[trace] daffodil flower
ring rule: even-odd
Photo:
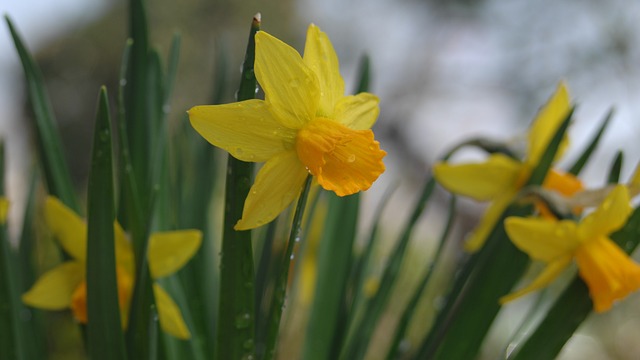
[[[9,202],[6,197],[0,197],[0,224],[4,224],[6,223],[9,207]]]
[[[486,161],[481,163],[459,164],[438,163],[433,166],[434,176],[440,184],[452,192],[473,198],[479,201],[491,201],[478,226],[466,241],[465,249],[469,251],[477,251],[484,243],[487,237],[508,205],[512,202],[517,193],[526,183],[540,160],[550,141],[560,125],[570,111],[569,95],[565,85],[561,82],[554,95],[540,111],[533,123],[528,134],[528,142],[527,153],[523,161],[519,161],[503,154],[498,153],[490,155]],[[556,187],[560,190],[566,187],[572,188],[576,183],[576,178],[568,174],[564,174],[551,170],[545,181],[546,186]],[[565,137],[558,151],[557,156],[561,155],[568,142]],[[571,189],[575,192],[579,189]]]
[[[48,310],[61,310],[70,308],[77,321],[87,323],[86,290],[86,269],[87,225],[80,217],[54,197],[47,197],[45,204],[45,220],[49,229],[71,259],[47,272],[40,277],[29,291],[22,295],[22,300],[26,305]],[[151,278],[157,279],[170,275],[185,265],[196,252],[201,243],[202,233],[197,230],[182,230],[180,231],[158,232],[150,235],[148,247],[148,261]],[[115,237],[115,247],[118,294],[123,327],[127,324],[129,308],[135,277],[134,255],[131,243],[127,239],[125,232],[116,221],[114,225]],[[188,339],[190,334],[178,306],[160,285],[154,282],[153,287],[161,329],[177,338]]]
[[[344,82],[339,72],[338,58],[328,37],[312,24],[308,29],[303,57],[293,48],[261,30],[255,36],[255,75],[265,94],[265,101],[257,99],[222,105],[193,107],[188,113],[192,126],[210,143],[227,151],[237,159],[249,162],[266,162],[260,170],[245,202],[242,217],[234,228],[238,230],[252,229],[270,222],[298,196],[306,177],[310,172],[323,188],[344,196],[368,189],[385,169],[382,159],[386,154],[379,146],[370,128],[379,115],[378,98],[370,93],[361,93],[354,96],[345,96]]]
[[[578,223],[569,220],[553,221],[547,219],[510,217],[505,220],[505,229],[512,242],[533,259],[545,262],[547,265],[540,275],[524,288],[500,299],[502,304],[548,285],[575,259],[579,270],[579,274],[587,284],[596,312],[602,312],[610,309],[614,301],[623,298],[640,287],[640,267],[620,248],[609,238],[609,234],[621,228],[626,222],[632,211],[628,191],[624,185],[617,185],[596,210],[588,215]]]

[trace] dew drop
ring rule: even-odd
[[[254,346],[254,342],[253,339],[248,339],[243,342],[243,348],[247,350],[252,350]]]
[[[236,329],[244,329],[250,326],[251,317],[249,313],[244,313],[237,316],[236,315],[235,321],[235,325]]]
[[[107,141],[109,138],[109,130],[104,130],[100,132],[99,137],[101,141]]]
[[[347,162],[350,163],[351,163],[355,162],[356,158],[356,155],[354,154],[350,154],[348,158],[347,157]]]

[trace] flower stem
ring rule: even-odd
[[[312,178],[310,174],[306,180],[302,191],[298,200],[286,249],[281,262],[276,281],[274,297],[270,307],[267,340],[267,350],[265,358],[270,359],[274,357],[281,318],[286,297],[286,293],[290,264],[293,257],[293,250],[296,242],[300,241],[301,233],[301,225]]]

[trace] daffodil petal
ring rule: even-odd
[[[312,23],[308,29],[303,58],[304,63],[316,74],[320,90],[320,98],[317,116],[332,117],[336,104],[340,98],[344,97],[345,88],[344,81],[339,71],[339,61],[334,49],[327,35]]]
[[[511,158],[501,154],[492,154],[484,163],[476,163],[452,165],[445,163],[439,163],[435,164],[433,169],[436,180],[444,187],[453,193],[459,194],[470,197],[480,201],[485,201],[490,200],[505,192],[515,188],[522,168],[522,164]]]
[[[152,278],[156,279],[164,277],[175,272],[184,266],[195,254],[201,245],[202,237],[201,231],[197,230],[182,230],[178,231],[157,232],[152,234],[149,239],[148,250],[148,262]]]
[[[180,309],[170,296],[160,285],[154,283],[153,286],[154,294],[157,306],[160,325],[163,331],[179,339],[189,339],[191,336],[190,332],[184,320]]]
[[[116,261],[117,265],[126,271],[129,276],[133,276],[135,272],[135,262],[133,248],[131,242],[129,241],[125,232],[121,225],[116,221],[114,224],[115,246]]]
[[[594,310],[599,313],[610,309],[614,302],[625,297],[640,288],[640,266],[631,259],[627,254],[608,238],[601,237],[585,242],[576,253],[576,261],[578,265],[580,275],[588,286],[590,294],[594,304]]]
[[[550,169],[547,174],[545,178],[542,186],[546,189],[553,190],[565,196],[572,196],[578,192],[583,190],[584,187],[580,179],[574,175],[570,173],[566,173],[560,172],[554,169]]]
[[[640,188],[640,163],[638,163],[628,183],[629,186],[631,187]]]
[[[570,100],[567,88],[564,82],[560,82],[554,94],[546,104],[542,108],[533,122],[529,134],[529,142],[527,154],[528,154],[526,162],[534,167],[537,164],[563,120],[565,119],[570,110]],[[556,157],[561,156],[568,144],[566,136],[558,149]]]
[[[296,147],[298,158],[315,177],[320,185],[327,190],[333,191],[340,196],[350,195],[369,188],[376,179],[386,170],[382,160],[386,154],[379,146],[371,130],[353,130],[335,121],[323,118],[317,118],[298,132]]]
[[[0,224],[2,224],[6,223],[7,216],[9,208],[9,201],[4,197],[0,197]]]
[[[503,213],[513,199],[515,194],[512,192],[506,192],[496,198],[488,207],[482,217],[478,225],[467,239],[464,245],[464,249],[469,252],[474,252],[478,250],[483,246],[489,235],[497,224]]]
[[[537,290],[545,287],[555,280],[570,263],[572,258],[569,256],[564,256],[549,263],[533,282],[526,287],[514,292],[500,298],[499,301],[502,304],[512,301],[520,297]]]
[[[49,310],[61,310],[67,308],[71,305],[72,294],[85,277],[85,269],[83,263],[76,261],[69,261],[58,266],[42,275],[28,291],[22,295],[22,301],[26,304],[33,307]]]
[[[532,218],[510,217],[505,220],[505,229],[509,237],[514,245],[534,259],[549,262],[566,254],[572,254],[580,244],[580,240],[577,234],[577,226],[575,222],[567,220],[557,221],[553,221],[540,218]]]
[[[352,129],[359,130],[363,130],[370,129],[378,118],[379,112],[379,100],[377,96],[369,93],[358,93],[360,94],[347,96],[340,99],[337,103],[335,111],[334,119],[338,122]]]
[[[579,224],[579,233],[582,239],[592,238],[595,236],[602,236],[607,235],[620,228],[626,223],[627,219],[633,210],[631,206],[627,188],[622,185],[617,185],[595,211],[586,216]]]
[[[268,109],[268,105],[263,100],[248,100],[242,102],[220,105],[207,105],[194,107],[188,111],[189,117],[193,128],[210,143],[227,151],[236,158],[248,162],[263,162],[277,154],[293,147],[296,132],[280,124]]]
[[[86,249],[87,243],[86,239],[87,231],[86,224],[83,219],[79,217],[76,213],[65,205],[58,199],[49,195],[45,201],[45,220],[49,229],[65,251],[73,258],[80,261],[85,261],[86,257]]]
[[[278,121],[287,128],[298,129],[315,117],[319,104],[320,90],[316,74],[305,64],[297,51],[285,43],[263,31],[259,31],[255,37],[256,46],[255,63],[255,73],[258,81],[265,93],[266,102],[271,105],[270,109]]]
[[[299,194],[308,172],[299,160],[296,151],[290,151],[276,156],[267,162],[260,170],[245,202],[242,219],[235,226],[235,230],[247,230],[261,226],[275,219]]]

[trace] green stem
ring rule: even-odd
[[[220,271],[220,297],[217,336],[217,358],[221,360],[255,357],[254,341],[255,335],[255,280],[253,252],[251,238],[251,231],[235,231],[234,226],[242,216],[245,199],[248,195],[255,164],[241,161],[229,156],[227,170],[225,196],[225,208]],[[255,54],[255,42],[254,37],[260,26],[259,16],[255,16],[252,22],[238,95],[238,101],[254,98],[257,84],[253,69]]]
[[[287,247],[282,259],[278,274],[274,297],[270,308],[267,339],[267,347],[266,358],[271,359],[275,356],[275,350],[284,303],[286,296],[286,292],[289,275],[290,263],[293,257],[293,251],[295,243],[299,242],[301,235],[301,225],[311,183],[312,176],[308,175],[297,204],[292,224],[290,235],[287,243]]]

